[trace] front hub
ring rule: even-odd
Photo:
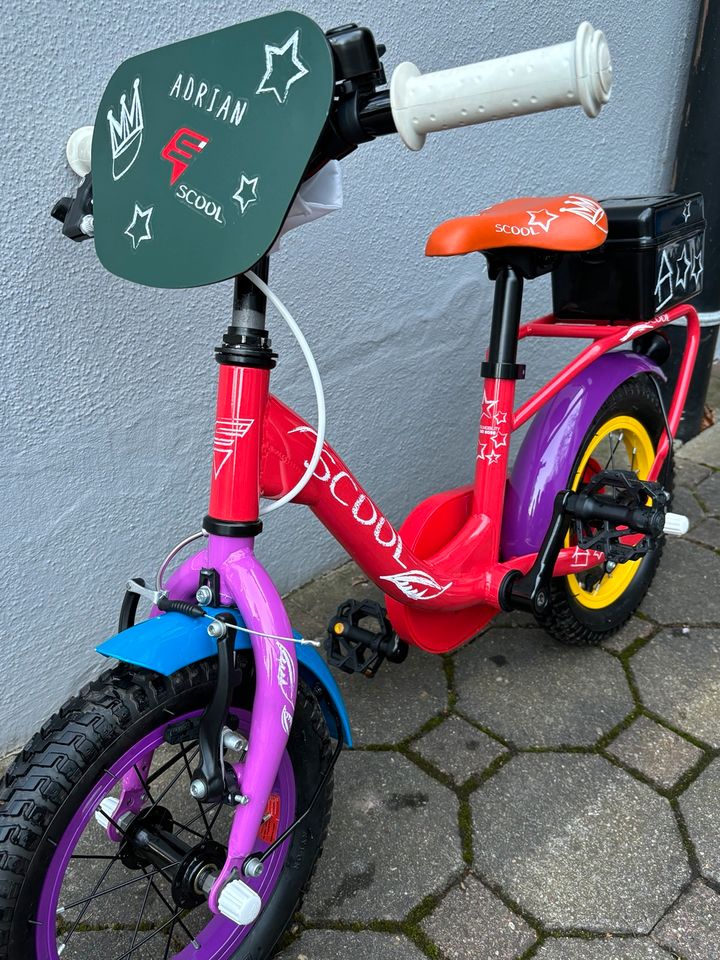
[[[181,908],[192,908],[207,900],[207,896],[203,891],[203,883],[210,876],[216,876],[225,862],[227,855],[226,847],[209,839],[203,840],[193,846],[189,845],[173,832],[175,825],[171,812],[164,807],[156,806],[138,815],[125,829],[120,851],[121,862],[129,869],[140,870],[154,866],[171,884],[172,896],[176,905]]]

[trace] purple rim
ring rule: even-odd
[[[57,948],[56,921],[58,900],[70,856],[90,821],[100,802],[125,773],[164,743],[164,732],[170,724],[198,716],[202,711],[193,711],[171,720],[157,728],[123,754],[95,785],[73,817],[58,844],[47,871],[38,905],[36,933],[36,957],[45,960],[60,960]],[[252,926],[240,927],[222,916],[216,915],[195,937],[201,946],[200,951],[189,944],[170,960],[228,960],[250,932]],[[295,815],[295,777],[287,750],[283,755],[273,791],[281,796],[280,833],[289,826]],[[282,871],[290,843],[288,839],[265,863],[265,871],[260,879],[247,881],[258,893],[265,904],[271,897]],[[238,717],[240,730],[247,735],[250,729],[251,713],[233,708],[233,714]],[[259,849],[265,846],[258,840]]]

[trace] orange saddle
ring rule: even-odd
[[[602,245],[607,237],[608,227],[607,217],[602,207],[595,199],[582,195],[567,195],[551,197],[530,197],[514,199],[494,205],[475,215],[460,217],[443,222],[430,234],[425,251],[427,256],[453,256],[499,248],[514,247],[534,248],[553,251],[581,251],[590,250]]]

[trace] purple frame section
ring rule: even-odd
[[[255,556],[253,539],[209,536],[206,548],[193,555],[168,578],[167,589],[171,598],[194,601],[200,568],[207,567],[217,570],[220,578],[220,598],[222,603],[237,607],[251,635],[251,645],[256,667],[256,687],[247,755],[243,765],[236,767],[242,793],[250,799],[247,804],[236,809],[229,839],[227,860],[211,891],[208,904],[214,912],[218,912],[217,899],[222,886],[229,880],[234,869],[242,876],[242,863],[254,849],[264,813],[286,746],[295,708],[298,680],[298,664],[294,643],[274,638],[293,636],[291,625],[280,596],[271,578]]]
[[[652,374],[666,379],[659,367],[645,356],[629,352],[603,354],[578,375],[536,414],[519,450],[507,486],[501,538],[501,561],[538,551],[550,524],[555,495],[567,485],[579,445],[604,402],[621,383],[639,374]]]

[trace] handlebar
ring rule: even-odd
[[[390,90],[392,114],[399,135],[410,149],[421,150],[428,133],[580,104],[588,116],[595,117],[609,100],[612,83],[612,68],[609,50],[604,34],[583,21],[573,41],[474,64],[423,75],[415,65],[407,62],[399,65],[393,73]]]

